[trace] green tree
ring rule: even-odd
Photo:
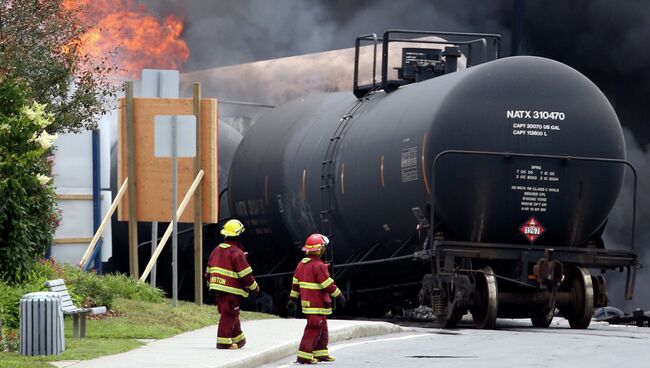
[[[12,282],[18,282],[26,278],[39,256],[43,255],[48,246],[52,243],[53,234],[59,222],[51,176],[52,156],[52,146],[57,135],[50,135],[45,129],[53,122],[53,115],[45,111],[45,105],[28,102],[29,90],[26,84],[0,79],[0,196],[2,200],[0,204],[0,279]]]
[[[115,95],[116,89],[112,85],[108,77],[115,69],[108,57],[101,59],[94,58],[83,52],[83,37],[92,25],[86,24],[82,21],[84,8],[75,6],[76,1],[54,0],[0,0],[0,76],[4,76],[6,80],[24,80],[30,88],[31,99],[47,106],[47,111],[53,114],[54,122],[47,128],[50,133],[71,131],[75,132],[96,127],[97,118],[109,109],[105,101]]]
[[[97,119],[111,107],[105,102],[115,96],[116,88],[112,86],[108,76],[114,71],[108,55],[101,60],[84,53],[84,40],[92,24],[84,23],[84,2],[69,0],[0,0],[0,278],[12,282],[18,282],[26,278],[38,259],[51,244],[54,232],[60,220],[55,201],[55,194],[50,176],[53,158],[52,145],[57,132],[74,132],[95,128]]]

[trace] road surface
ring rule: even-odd
[[[330,346],[330,353],[337,358],[336,363],[323,363],[318,366],[332,365],[343,368],[373,368],[382,367],[419,368],[433,366],[437,368],[448,367],[462,368],[515,367],[604,367],[650,367],[650,328],[640,328],[633,326],[617,326],[593,321],[588,330],[572,330],[565,319],[556,318],[548,329],[533,328],[527,320],[498,320],[498,330],[480,330],[471,328],[470,324],[461,324],[461,329],[445,330],[435,327],[411,327],[407,332],[365,339],[345,341]],[[284,368],[302,366],[294,362],[295,355],[262,367],[267,368]]]

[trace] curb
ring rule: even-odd
[[[329,336],[329,342],[332,343],[340,341],[376,336],[393,333],[398,333],[406,330],[402,327],[386,322],[373,322],[360,325],[354,325],[331,330]],[[278,360],[296,353],[299,346],[299,341],[289,342],[257,353],[243,358],[239,361],[220,364],[213,367],[215,368],[254,368]]]

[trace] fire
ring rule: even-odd
[[[167,16],[164,20],[160,20],[147,8],[142,4],[136,4],[131,0],[63,0],[64,8],[77,11],[86,25],[93,26],[82,37],[82,52],[98,59],[109,57],[116,51],[115,55],[111,57],[120,71],[116,77],[133,78],[137,76],[143,68],[172,69],[179,69],[189,56],[189,48],[181,38],[183,30],[183,18],[172,15]]]

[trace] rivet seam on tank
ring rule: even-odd
[[[344,194],[345,192],[344,180],[345,170],[345,163],[342,163],[341,166],[340,183],[341,183],[340,188],[341,186],[341,193]]]
[[[265,206],[268,206],[268,185],[269,179],[267,174],[264,179],[264,200]]]
[[[422,172],[423,176],[423,180],[427,194],[430,194],[430,189],[427,178],[426,169],[425,155],[426,153],[426,145],[428,136],[428,132],[425,132],[423,137],[421,155]]]
[[[304,201],[306,198],[306,191],[305,187],[306,181],[306,169],[303,170],[302,179],[301,198]]]
[[[382,188],[386,187],[385,186],[384,175],[384,155],[382,155],[380,159],[380,180]]]

